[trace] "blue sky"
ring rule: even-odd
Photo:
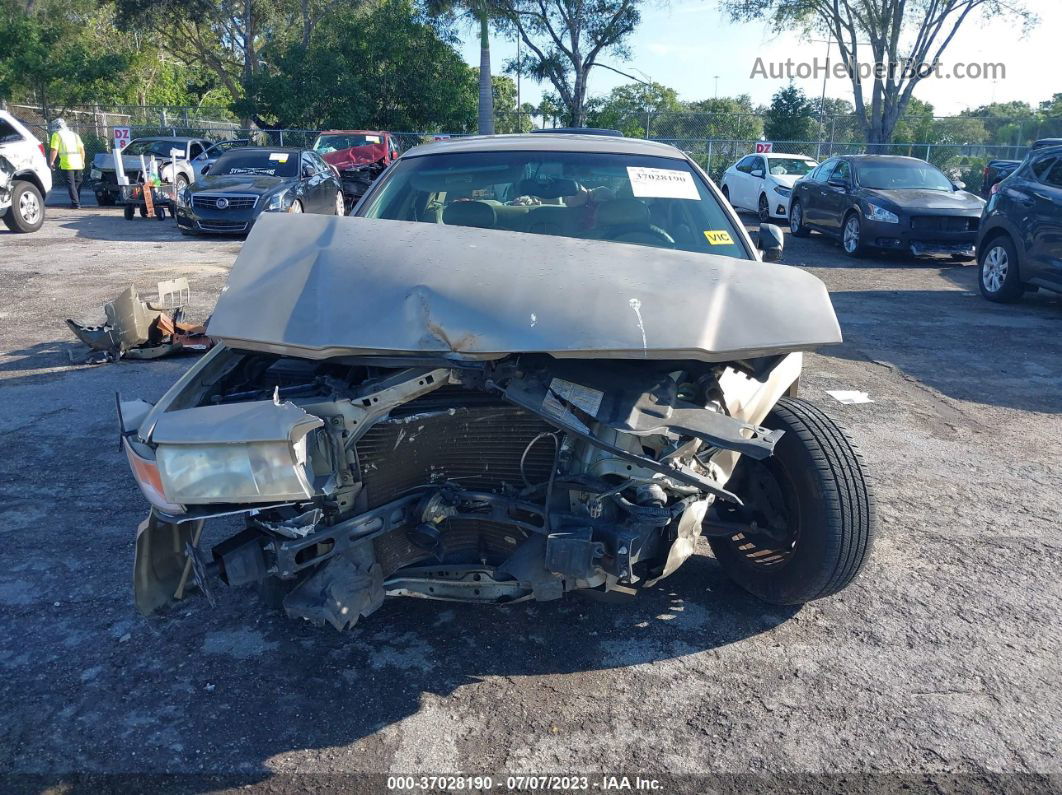
[[[642,71],[654,80],[677,89],[683,100],[695,100],[715,96],[717,74],[719,96],[749,93],[755,103],[768,103],[772,94],[788,81],[749,77],[758,56],[766,61],[805,60],[816,57],[824,64],[827,50],[826,42],[805,42],[793,34],[774,35],[763,23],[733,24],[724,19],[713,0],[698,2],[687,0],[664,5],[652,3],[645,5],[642,22],[631,40],[632,57],[626,63],[610,57],[601,61],[628,72]],[[1003,63],[1007,73],[1005,79],[927,79],[917,86],[915,96],[932,104],[939,114],[949,114],[992,101],[1023,100],[1035,104],[1062,90],[1062,72],[1058,68],[1058,43],[1062,25],[1062,3],[1057,0],[1025,0],[1040,17],[1040,24],[1022,39],[1020,27],[1003,18],[967,21],[942,57],[946,67],[959,61]],[[592,71],[590,89],[592,95],[606,94],[612,87],[629,81],[607,70]],[[515,55],[515,41],[492,37],[492,71],[500,74],[505,60]],[[468,63],[479,66],[478,39],[465,31],[462,51]],[[851,100],[851,87],[846,79],[829,79],[826,95]],[[522,101],[537,102],[546,86],[522,81]],[[814,98],[822,93],[822,78],[794,81]],[[832,47],[831,63],[838,59],[837,46]]]

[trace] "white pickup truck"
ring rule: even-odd
[[[45,211],[44,197],[52,187],[52,176],[46,160],[44,145],[20,122],[5,111],[0,110],[0,216],[7,228],[15,232],[35,232],[43,225]]]

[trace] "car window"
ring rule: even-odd
[[[1055,157],[1052,161],[1049,168],[1045,170],[1044,176],[1042,177],[1042,181],[1051,186],[1056,187],[1062,187],[1062,158]]]
[[[1046,181],[1046,176],[1051,169],[1055,162],[1056,158],[1052,157],[1047,157],[1033,163],[1029,166],[1037,179],[1041,181]]]
[[[123,150],[123,154],[127,156],[138,156],[143,155],[170,158],[172,149],[178,149],[183,152],[187,150],[185,141],[166,139],[133,139]]]
[[[809,174],[816,166],[815,161],[805,158],[793,157],[795,158],[770,158],[768,161],[770,173],[775,176],[804,176]]]
[[[859,185],[865,188],[884,190],[923,189],[945,191],[954,191],[954,186],[943,173],[929,163],[913,160],[909,161],[873,159],[862,161],[855,167]]]
[[[320,153],[329,153],[350,148],[377,145],[381,144],[381,136],[373,133],[344,133],[340,134],[323,134],[318,137],[313,146],[314,150]]]
[[[765,159],[761,157],[757,157],[754,159],[752,171],[759,170],[764,176],[767,172],[766,168]]]
[[[194,159],[199,156],[203,152],[204,148],[201,144],[197,142],[193,142],[189,148],[189,158]]]
[[[851,183],[851,168],[849,162],[841,160],[830,176],[841,179]]]
[[[370,196],[360,214],[367,217],[466,226],[629,243],[749,258],[738,231],[704,180],[685,160],[639,155],[545,151],[506,151],[431,155],[402,159]]]
[[[273,177],[296,177],[299,160],[297,156],[290,152],[271,150],[267,148],[259,149],[236,149],[222,155],[210,170],[209,177],[242,175]]]
[[[829,159],[817,168],[814,171],[810,177],[812,181],[823,183],[827,181],[828,177],[832,172],[838,163],[838,159]]]
[[[752,169],[752,164],[756,157],[750,155],[745,157],[739,161],[735,168],[742,173],[749,173]]]
[[[309,153],[311,158],[319,172],[327,173],[331,173],[331,168],[325,160],[315,153]]]
[[[5,120],[0,117],[0,144],[14,143],[22,141],[22,135],[15,127]]]

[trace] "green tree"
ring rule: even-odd
[[[769,18],[775,31],[794,29],[827,33],[837,43],[852,86],[855,111],[863,129],[865,140],[871,144],[887,144],[911,100],[914,89],[931,71],[963,25],[969,21],[1005,15],[1009,21],[1032,25],[1037,18],[1015,0],[721,0],[721,6],[734,21],[749,21]],[[871,67],[870,76],[864,76],[859,68],[860,62]]]
[[[660,123],[654,123],[655,135],[676,138],[708,138],[720,140],[751,141],[760,138],[763,132],[763,120],[754,107],[748,94],[735,97],[718,97],[684,103],[685,114],[675,116],[668,130]]]
[[[607,96],[590,100],[587,104],[587,122],[589,126],[620,130],[629,137],[645,137],[653,128],[653,118],[680,111],[682,107],[676,90],[655,82],[650,84],[634,83],[614,87]]]
[[[611,54],[621,58],[628,56],[626,41],[640,20],[640,0],[493,0],[504,26],[518,34],[529,51],[520,61],[511,61],[506,68],[519,72],[539,82],[547,81],[553,86],[563,105],[568,126],[586,127],[588,77],[602,55]]]
[[[818,127],[814,104],[809,100],[803,90],[791,83],[786,87],[781,89],[774,94],[765,115],[764,132],[767,139],[781,141],[807,141],[814,137]]]
[[[110,6],[89,0],[39,0],[28,13],[23,4],[10,0],[0,0],[0,98],[22,98],[40,103],[45,118],[53,118],[72,106],[95,101],[113,101],[122,95],[123,78],[132,56],[125,42],[110,40],[113,17]]]
[[[495,120],[495,133],[518,133],[530,131],[533,127],[531,120],[531,114],[533,107],[524,102],[524,107],[518,109],[516,105],[516,83],[511,77],[504,75],[495,75],[491,77],[493,90],[493,105]]]
[[[496,12],[490,0],[425,0],[424,7],[429,16],[438,19],[459,19],[470,23],[477,29],[480,42],[480,61],[478,75],[478,132],[483,135],[493,134],[495,110],[494,104],[495,90],[491,75],[491,58],[489,38],[490,21]]]
[[[404,130],[460,131],[472,128],[476,106],[476,76],[453,47],[440,39],[435,29],[421,20],[408,0],[385,0],[367,13],[347,8],[338,8],[325,25],[319,25],[308,49],[299,40],[267,51],[271,68],[260,71],[252,82],[250,96],[240,112],[252,114],[268,127],[322,128],[335,127]]]

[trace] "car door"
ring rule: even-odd
[[[752,168],[749,173],[748,184],[747,204],[745,206],[751,209],[757,209],[760,195],[764,192],[764,184],[767,173],[767,161],[765,157],[758,155],[753,158]]]
[[[1035,180],[1029,179],[1026,193],[1031,204],[1028,217],[1031,223],[1028,238],[1029,243],[1026,254],[1026,262],[1022,264],[1024,278],[1040,278],[1055,284],[1062,285],[1062,156],[1055,156],[1041,166],[1037,163],[1032,169]]]
[[[749,208],[747,196],[751,191],[750,186],[751,179],[750,174],[755,159],[755,155],[748,155],[740,160],[736,165],[727,184],[729,191],[731,204],[737,208]]]
[[[315,152],[311,152],[310,157],[316,164],[321,173],[320,189],[322,197],[322,212],[329,214],[335,212],[336,202],[336,194],[342,191],[342,186],[332,166]]]
[[[834,234],[839,234],[844,216],[851,203],[851,194],[853,187],[852,169],[849,161],[841,159],[821,186],[821,200],[820,205],[821,219],[820,224],[823,229]]]
[[[322,209],[321,182],[323,178],[308,152],[303,151],[300,157],[300,180],[305,212],[320,213]]]
[[[823,163],[812,172],[802,186],[801,195],[804,224],[818,228],[823,228],[825,190],[825,184],[829,176],[837,166],[839,159],[833,158]]]

